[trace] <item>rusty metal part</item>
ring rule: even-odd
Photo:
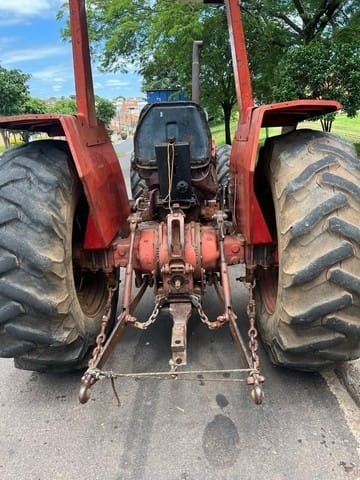
[[[220,256],[216,228],[210,225],[202,225],[196,221],[184,225],[184,238],[185,246],[183,260],[194,268],[194,279],[199,280],[202,275],[202,268],[208,272],[217,270]],[[169,256],[167,223],[163,222],[159,224],[155,222],[142,222],[138,227],[135,237],[133,264],[135,270],[143,273],[152,274],[158,263],[162,265],[169,263]],[[126,267],[128,263],[130,247],[130,237],[119,239],[107,250],[94,250],[88,251],[78,247],[74,253],[74,261],[84,269],[95,271],[101,270],[110,271],[115,267]],[[248,256],[247,252],[250,247],[245,246],[243,237],[239,234],[227,235],[224,239],[224,252],[227,265],[244,263]]]
[[[242,362],[246,368],[250,368],[251,362],[247,354],[245,343],[243,341],[237,325],[237,318],[232,306],[230,282],[224,248],[224,240],[225,236],[224,229],[224,223],[226,219],[226,215],[222,211],[218,211],[214,216],[217,228],[218,240],[220,255],[220,272],[221,286],[218,284],[217,277],[213,278],[216,290],[218,292],[220,300],[222,301],[224,309],[224,313],[217,317],[216,321],[210,321],[203,310],[201,304],[201,299],[195,295],[191,295],[191,300],[199,314],[201,321],[211,329],[216,329],[228,322],[229,326],[231,332],[239,352]]]
[[[201,303],[201,297],[191,293],[190,298],[200,317],[200,320],[211,329],[216,329],[221,327],[227,322],[232,323],[236,316],[233,310],[231,296],[230,282],[224,248],[224,240],[225,236],[224,231],[224,223],[226,216],[223,211],[218,211],[213,217],[216,223],[217,235],[220,254],[220,268],[221,288],[218,284],[216,275],[211,277],[216,285],[216,290],[219,294],[219,297],[223,304],[224,310],[222,315],[219,315],[215,321],[210,321],[203,309]],[[245,347],[242,342],[241,338],[239,333],[240,341],[237,341],[241,357],[245,365],[249,364],[245,351]]]
[[[111,309],[113,296],[116,288],[109,288],[109,292],[105,312],[102,318],[100,331],[96,339],[96,345],[93,350],[91,358],[88,363],[89,368],[93,368],[98,366],[98,360],[101,356],[104,350],[104,345],[106,338],[106,332],[112,312]],[[81,385],[79,395],[79,399],[81,403],[86,403],[89,398],[88,392],[90,387],[95,383],[94,377],[89,376],[85,373],[81,380]]]
[[[135,317],[131,316],[127,319],[127,323],[132,326],[139,329],[144,330],[146,330],[151,324],[155,323],[156,320],[159,314],[161,309],[166,302],[167,301],[167,297],[162,295],[157,295],[155,301],[155,305],[153,310],[147,321],[143,322],[138,321]]]
[[[101,368],[107,360],[121,337],[128,319],[131,318],[131,308],[133,305],[131,298],[131,292],[133,276],[133,253],[136,228],[141,218],[137,213],[133,213],[128,219],[130,226],[130,243],[129,262],[126,269],[122,305],[122,311],[119,316],[118,321],[111,335],[105,345],[106,335],[106,327],[110,316],[111,304],[111,298],[109,293],[109,301],[107,305],[108,309],[106,317],[104,317],[99,334],[97,338],[97,345],[94,350],[92,357],[89,363],[89,368]],[[90,389],[97,380],[86,371],[81,380],[81,385],[79,395],[79,399],[80,403],[86,403],[90,397]]]
[[[159,224],[158,239],[159,245],[157,249],[158,253],[157,261],[161,268],[162,275],[171,275],[172,272],[181,275],[192,274],[197,266],[197,262],[195,250],[195,243],[200,240],[193,235],[192,229],[188,230],[190,237],[186,239],[185,220],[185,214],[174,204],[173,211],[168,214],[166,223]],[[171,288],[170,285],[166,286],[166,282],[171,282],[171,278],[163,278],[164,289]],[[193,268],[189,268],[191,265]],[[185,285],[185,279],[183,285]]]
[[[215,274],[212,279],[212,283],[214,286],[216,292],[221,302],[224,303],[224,296],[223,289],[220,284],[219,281],[218,276]]]
[[[231,296],[230,279],[229,280],[227,261],[226,263],[224,248],[224,240],[225,236],[224,227],[224,223],[226,219],[226,215],[220,210],[214,217],[216,221],[218,232],[218,238],[220,254],[220,273],[221,283],[223,291],[224,301],[224,316],[226,321],[230,321],[230,312],[233,312]]]
[[[148,378],[156,378],[167,377],[174,378],[174,376],[178,377],[178,378],[189,375],[210,374],[225,374],[246,373],[251,371],[251,369],[219,369],[201,370],[177,371],[174,373],[172,369],[170,371],[150,372],[123,373],[119,373],[111,371],[107,371],[94,368],[89,369],[89,374],[94,377],[98,380],[102,378],[131,378],[135,379]],[[228,381],[228,378],[220,378],[222,379],[217,379],[217,381]],[[201,381],[207,381],[208,379],[201,378]],[[199,378],[194,378],[195,381],[199,381]],[[237,378],[232,380],[238,380]]]
[[[187,321],[191,313],[191,303],[186,303],[171,304],[172,310],[170,312],[173,317],[174,322],[172,338],[172,346],[173,354],[172,363],[174,367],[170,372],[152,372],[132,374],[117,374],[110,371],[105,371],[101,369],[116,344],[119,340],[127,322],[126,312],[122,312],[117,325],[104,348],[83,377],[79,396],[81,403],[86,403],[89,397],[89,390],[94,383],[101,378],[107,378],[111,379],[114,393],[120,406],[120,401],[114,385],[114,379],[121,377],[141,378],[150,377],[160,378],[164,376],[176,377],[180,374],[195,374],[200,372],[177,372],[177,366],[186,364],[186,329]],[[256,404],[261,404],[264,396],[262,386],[264,379],[260,374],[260,363],[258,355],[257,331],[254,323],[255,317],[255,304],[252,293],[254,285],[249,286],[249,301],[248,312],[250,324],[249,333],[249,348],[251,352],[251,358],[248,357],[236,320],[236,316],[232,311],[229,315],[229,327],[237,346],[245,368],[241,369],[227,370],[225,372],[247,372],[249,375],[246,381],[248,385],[252,386],[251,396]],[[161,302],[166,302],[165,297],[157,299],[151,323],[156,319],[161,307]],[[191,300],[196,308],[201,307],[200,299],[192,295]],[[206,370],[199,373],[222,373],[226,370]],[[212,378],[208,381],[223,381]],[[210,322],[212,327],[216,322]],[[243,381],[235,378],[233,381]]]
[[[199,225],[192,223],[187,231],[184,220],[186,215],[173,204],[173,209],[168,215],[166,224],[162,223],[158,230],[152,230],[158,233],[157,242],[150,242],[157,245],[157,264],[163,266],[154,274],[158,276],[155,286],[157,293],[154,309],[147,322],[139,322],[132,314],[135,307],[149,283],[147,274],[141,283],[141,275],[137,271],[137,281],[141,286],[138,294],[132,300],[131,291],[133,282],[135,241],[138,225],[141,221],[141,213],[135,213],[129,217],[130,231],[130,243],[124,283],[122,310],[114,331],[104,346],[109,312],[104,317],[92,359],[89,363],[89,369],[82,378],[79,398],[83,404],[88,400],[90,387],[101,377],[99,372],[122,335],[126,324],[142,329],[146,329],[155,322],[161,309],[165,304],[169,304],[169,312],[173,320],[172,338],[171,342],[173,371],[175,375],[177,366],[186,365],[186,338],[187,324],[194,306],[199,314],[201,321],[211,329],[219,328],[227,322],[246,370],[250,372],[246,382],[252,386],[252,396],[256,404],[263,402],[262,384],[264,380],[259,371],[260,364],[257,352],[258,346],[255,322],[255,302],[253,296],[253,284],[249,288],[249,297],[248,314],[250,326],[249,331],[249,347],[252,357],[248,355],[237,325],[237,318],[232,306],[230,283],[224,245],[226,215],[220,210],[214,216],[216,233],[220,259],[220,286],[217,282],[217,273],[213,279],[224,307],[223,314],[218,316],[215,321],[210,321],[203,310],[201,303],[201,290],[197,294],[194,282],[194,271],[201,270],[199,238],[201,238]],[[195,252],[195,268],[184,260],[186,253],[186,231],[190,236],[191,244],[197,246]],[[112,376],[110,376],[115,393],[118,398]],[[240,238],[234,248],[242,245]],[[108,296],[110,306],[112,297]],[[168,261],[163,263],[160,258]]]
[[[265,379],[260,374],[260,359],[257,352],[258,350],[258,332],[255,325],[256,305],[253,293],[255,286],[255,282],[251,282],[248,287],[249,291],[249,299],[247,309],[247,313],[249,321],[249,328],[248,332],[249,340],[249,348],[251,355],[251,365],[253,369],[247,380],[248,385],[252,385],[252,390],[251,395],[256,404],[261,404],[264,396],[262,386]]]
[[[247,368],[251,368],[251,362],[249,357],[247,353],[246,346],[243,340],[238,327],[237,322],[237,317],[234,312],[231,311],[229,318],[229,328],[238,350],[241,359],[243,364]]]
[[[164,295],[171,301],[171,297],[178,299],[190,294],[194,289],[194,281],[201,279],[201,263],[199,258],[196,258],[196,252],[195,243],[199,241],[199,237],[195,235],[193,229],[188,230],[191,235],[190,244],[193,248],[191,250],[194,257],[192,263],[186,262],[186,250],[190,251],[186,244],[185,216],[175,203],[172,210],[167,216],[167,223],[160,225],[158,241],[159,242],[157,263],[160,267],[156,280],[155,289],[157,293]]]
[[[133,297],[130,304],[129,311],[132,315],[132,313],[136,308],[145,293],[146,290],[149,285],[149,278],[148,276],[144,276],[144,278],[141,284],[138,288],[138,292],[136,293],[135,297]]]
[[[243,236],[239,234],[234,234],[232,235],[226,235],[224,239],[224,254],[226,261],[227,265],[233,265],[241,263],[245,263],[246,255],[248,247],[245,245],[245,241]]]
[[[224,321],[229,322],[229,328],[236,344],[243,363],[246,367],[253,368],[246,382],[253,387],[251,394],[253,399],[256,404],[261,404],[263,399],[262,384],[265,378],[260,375],[260,360],[257,353],[258,347],[258,343],[257,339],[258,333],[255,324],[255,301],[253,295],[254,283],[250,284],[249,289],[249,298],[247,311],[250,327],[248,332],[249,338],[249,347],[251,354],[251,358],[248,357],[245,345],[242,339],[237,323],[237,317],[232,307],[230,281],[228,273],[228,268],[224,251],[224,239],[225,235],[224,228],[224,224],[226,217],[222,211],[219,211],[214,217],[217,225],[220,255],[220,275],[221,281],[220,298],[222,298],[224,303]]]
[[[230,321],[232,316],[236,316],[233,310],[232,304],[231,293],[230,281],[228,271],[228,267],[227,262],[225,256],[224,244],[225,234],[225,225],[226,215],[223,211],[219,211],[214,215],[214,219],[216,223],[217,232],[219,249],[220,253],[220,271],[221,289],[221,293],[220,297],[223,303],[224,308],[224,312],[222,316],[218,317],[218,321],[224,323]]]
[[[134,253],[135,235],[139,222],[141,222],[141,217],[138,213],[134,213],[129,217],[130,231],[130,238],[129,257],[128,262],[126,268],[124,286],[123,298],[122,307],[122,311],[124,312],[130,313],[131,299],[131,294],[133,275],[134,271],[133,260]]]
[[[152,315],[150,316],[148,321],[142,323],[137,321],[136,318],[131,315],[133,307],[134,309],[136,307],[134,301],[129,302],[129,308],[122,311],[118,318],[118,321],[114,329],[105,345],[101,344],[101,349],[97,350],[95,346],[92,358],[89,363],[89,367],[82,378],[79,396],[80,403],[84,404],[90,399],[90,389],[101,377],[103,379],[102,368],[117,344],[120,340],[127,324],[144,329],[156,320],[162,304],[165,299],[158,299]],[[114,394],[118,401],[118,405],[120,406],[120,400],[116,391],[115,385],[113,381],[113,377],[107,377],[111,378]],[[105,338],[103,330],[102,328],[98,337],[104,343]],[[94,376],[94,371],[99,372]]]
[[[159,224],[151,221],[140,225],[135,237],[134,256],[134,269],[142,272],[151,273],[156,267],[157,262],[163,265],[169,263],[170,258],[167,224],[163,222]],[[183,259],[194,268],[194,275],[199,279],[201,272],[201,267],[207,270],[216,270],[219,257],[219,252],[217,242],[217,234],[215,228],[211,226],[202,226],[194,221],[184,226],[185,250]],[[79,249],[76,253],[76,262],[85,268],[93,270],[104,269],[105,265],[124,267],[128,264],[130,242],[130,238],[118,239],[111,249],[104,251],[97,251],[87,252]],[[238,234],[228,238],[225,243],[228,256],[234,260],[234,250],[239,252],[234,263],[238,263],[244,256],[244,247]]]
[[[214,374],[214,375],[225,374],[248,373],[250,369],[238,369],[204,370],[177,371],[175,367],[166,372],[153,372],[131,373],[119,373],[111,371],[107,371],[96,368],[89,368],[87,372],[88,376],[95,382],[101,379],[110,379],[114,395],[117,401],[118,406],[121,406],[120,399],[115,386],[115,379],[119,378],[134,379],[136,380],[141,379],[148,379],[150,378],[160,380],[177,380],[199,382],[199,375]],[[236,378],[222,378],[208,377],[206,378],[202,377],[201,382],[229,382],[233,383],[246,382],[246,379]],[[194,377],[187,377],[191,375]]]
[[[210,330],[214,330],[219,328],[223,326],[225,322],[224,317],[224,315],[222,315],[218,316],[216,320],[212,321],[210,320],[204,311],[201,303],[201,299],[200,296],[194,294],[190,296],[191,301],[193,305],[196,309],[199,315],[200,319]]]
[[[92,365],[85,373],[81,379],[81,384],[79,394],[79,399],[80,403],[85,404],[89,400],[90,396],[90,389],[96,382],[100,377],[97,377],[91,374],[92,369],[101,369],[109,357],[111,353],[121,338],[125,328],[126,324],[126,313],[122,312],[115,327],[107,341],[104,347],[95,360]]]
[[[260,363],[258,353],[257,354],[258,346],[258,339],[257,341],[258,333],[255,324],[256,307],[255,300],[253,296],[253,290],[255,285],[254,283],[249,285],[249,300],[247,308],[247,313],[249,320],[250,327],[248,331],[249,341],[249,348],[251,353],[253,365],[254,370],[258,370],[259,364]]]
[[[211,221],[214,215],[219,209],[219,205],[217,201],[215,200],[207,200],[209,201],[205,201],[203,205],[201,205],[201,217],[204,221],[205,220]]]
[[[187,324],[192,312],[192,303],[170,303],[169,312],[172,318],[173,322],[171,342],[172,358],[174,365],[179,366],[187,365],[187,353],[186,349],[187,345]]]
[[[112,312],[111,310],[114,291],[116,291],[117,287],[114,289],[109,287],[109,291],[108,298],[106,304],[105,313],[102,318],[101,324],[100,331],[96,339],[96,345],[93,350],[92,357],[89,361],[89,366],[93,366],[96,362],[97,359],[102,352],[104,347],[104,345],[106,338],[106,332]]]

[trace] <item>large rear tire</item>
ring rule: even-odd
[[[132,168],[131,167],[130,174],[130,180],[132,197],[133,201],[135,201],[140,197],[142,196],[144,191],[146,187],[146,183],[144,179],[140,177],[138,171]]]
[[[89,351],[99,329],[107,298],[107,277],[101,272],[84,271],[73,264],[73,247],[83,241],[87,215],[87,204],[79,181],[74,171],[67,143],[58,141],[39,141],[6,152],[0,160],[0,357],[15,357],[15,365],[19,368],[41,371],[69,371],[85,366]]]
[[[263,339],[275,364],[303,370],[317,370],[334,363],[359,358],[360,351],[360,163],[356,156],[352,145],[333,135],[307,130],[299,130],[286,135],[268,139],[263,150],[268,167],[268,184],[272,193],[268,198],[268,203],[273,202],[275,217],[269,225],[276,223],[276,230],[272,233],[277,237],[279,265],[277,269],[258,269],[258,319]]]
[[[231,145],[226,144],[219,146],[216,150],[216,168],[217,180],[219,185],[226,185],[229,181],[230,169],[230,165]]]

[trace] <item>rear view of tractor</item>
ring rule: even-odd
[[[80,402],[87,402],[91,386],[101,377],[115,377],[103,367],[127,326],[143,330],[157,323],[160,311],[172,318],[170,371],[162,373],[180,377],[187,362],[187,327],[194,312],[210,330],[228,326],[238,349],[255,402],[262,403],[264,378],[260,371],[257,327],[272,361],[277,365],[308,371],[360,357],[360,189],[360,164],[352,145],[332,135],[308,130],[295,130],[300,121],[338,110],[338,102],[323,100],[304,100],[254,107],[238,0],[204,1],[209,4],[226,4],[240,116],[232,147],[214,148],[204,109],[195,102],[176,101],[150,104],[143,110],[135,133],[132,166],[133,202],[129,202],[119,162],[105,130],[95,116],[84,0],[69,0],[78,109],[77,116],[29,115],[0,119],[0,128],[47,132],[51,136],[63,136],[66,140],[36,141],[5,153],[0,161],[0,356],[13,357],[18,368],[59,373],[88,367],[81,381]],[[248,288],[247,318],[239,320],[233,307],[228,265],[236,265],[238,281]],[[222,313],[215,318],[209,318],[202,302],[205,290],[212,286],[217,292]],[[154,291],[154,308],[148,319],[136,318],[136,308],[147,288]],[[292,132],[267,139],[262,149],[258,148],[261,127],[294,127]],[[238,322],[246,321],[248,338],[241,338]],[[122,285],[118,316],[117,309],[120,280]]]

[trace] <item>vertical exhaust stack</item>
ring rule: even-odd
[[[193,41],[193,50],[192,73],[192,101],[198,104],[200,103],[200,49],[203,45],[203,41]]]

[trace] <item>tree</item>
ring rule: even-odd
[[[244,12],[256,21],[260,30],[268,37],[267,27],[271,27],[272,32],[280,32],[282,40],[279,43],[284,44],[284,32],[288,41],[306,45],[315,38],[323,35],[337,28],[343,28],[353,17],[358,15],[359,9],[357,3],[353,0],[308,0],[305,2],[302,0],[283,0],[279,3],[272,0],[243,0],[242,5]],[[274,41],[278,42],[279,36]]]
[[[355,116],[360,106],[360,42],[346,43],[338,43],[325,39],[318,39],[306,45],[297,47],[289,52],[280,63],[280,82],[273,94],[279,101],[300,98],[335,99],[341,102],[344,111],[351,117]],[[335,115],[328,115],[320,119],[324,131],[330,131]]]
[[[212,116],[217,116],[221,108],[225,121],[227,142],[230,142],[229,122],[232,109],[236,99],[224,11],[223,7],[212,7],[199,4],[186,4],[168,0],[88,0],[88,8],[91,39],[104,70],[126,71],[129,64],[135,65],[138,72],[143,75],[145,88],[177,88],[190,92],[192,40],[205,40],[202,52],[201,85],[202,102]],[[258,103],[270,103],[279,98],[279,91],[285,92],[283,71],[294,58],[293,53],[295,48],[303,48],[316,39],[332,38],[342,30],[343,37],[352,35],[348,25],[352,24],[352,30],[358,28],[359,9],[355,0],[284,0],[277,2],[270,0],[243,0],[242,5],[255,96]],[[304,98],[308,85],[304,85],[299,97]],[[331,99],[339,92],[334,88]],[[355,98],[353,94],[346,99]],[[288,98],[294,98],[292,93]]]
[[[109,127],[109,125],[116,114],[116,109],[114,104],[109,100],[96,96],[95,100],[96,104],[96,115],[98,119],[104,123],[105,127]]]
[[[22,113],[27,114],[43,114],[47,113],[47,106],[44,100],[35,97],[27,96],[22,107]],[[27,131],[21,131],[20,133],[22,140],[26,143],[29,141],[31,132]]]
[[[309,0],[305,2],[301,0],[284,0],[277,2],[270,0],[259,0],[255,2],[248,0],[242,2],[250,62],[253,78],[255,96],[260,103],[270,103],[275,100],[274,91],[280,80],[281,69],[279,65],[289,52],[293,52],[296,47],[302,47],[311,43],[314,39],[325,38],[333,38],[340,31],[346,32],[353,31],[353,39],[356,35],[356,26],[359,33],[359,8],[353,0]]]
[[[154,89],[154,84],[164,88],[173,87],[181,89],[189,94],[191,90],[191,65],[193,41],[203,39],[203,46],[201,50],[201,102],[207,109],[211,116],[219,117],[219,109],[224,119],[226,143],[231,144],[230,120],[233,107],[236,103],[236,97],[231,55],[228,39],[227,22],[224,8],[195,7],[194,5],[169,4],[168,2],[159,2],[157,13],[151,25],[149,45],[154,53],[148,59],[140,70],[148,86]]]
[[[22,109],[22,113],[27,114],[44,114],[48,112],[48,109],[46,104],[45,101],[39,98],[30,96],[26,96]]]
[[[95,99],[96,114],[97,118],[103,122],[106,127],[107,127],[116,113],[116,109],[112,102],[109,100],[96,96]],[[55,102],[54,104],[49,106],[48,109],[49,113],[53,113],[67,115],[75,115],[77,112],[77,107],[75,97],[71,96],[70,98],[65,98],[63,97]]]
[[[75,115],[77,112],[77,108],[75,99],[62,97],[62,98],[58,100],[53,104],[48,106],[48,109],[49,113],[53,113],[67,115]]]
[[[230,145],[232,142],[231,135],[230,122],[234,106],[236,105],[237,101],[233,71],[233,67],[228,39],[227,28],[227,21],[224,9],[216,11],[217,13],[207,17],[204,23],[203,37],[204,41],[204,46],[201,57],[201,91],[203,101],[211,114],[215,116],[220,104],[223,114],[225,126],[225,142]]]
[[[16,69],[8,70],[0,66],[0,116],[9,116],[23,113],[23,107],[28,95],[28,87],[27,82],[30,78],[29,74],[24,73],[20,70]],[[10,148],[10,132],[7,130],[1,129],[1,133],[6,148]]]
[[[191,90],[191,70],[192,44],[194,40],[204,40],[204,47],[202,51],[201,82],[201,95],[205,106],[211,115],[218,115],[219,109],[222,110],[225,121],[227,142],[231,142],[229,125],[231,112],[236,98],[231,62],[231,56],[225,23],[224,7],[215,8],[199,4],[187,4],[166,0],[88,0],[88,16],[91,41],[103,69],[109,71],[126,71],[130,63],[144,77],[144,88],[178,88],[190,94]]]

